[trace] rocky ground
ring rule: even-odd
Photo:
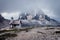
[[[59,33],[55,33],[55,31],[60,31],[60,30],[60,29],[53,28],[47,29],[49,28],[34,28],[32,29],[27,32],[23,31],[16,34],[19,36],[12,38],[8,38],[5,40],[60,40],[60,33],[59,35],[60,32]]]

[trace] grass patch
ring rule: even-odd
[[[19,29],[19,31],[27,31],[25,32],[31,31],[29,30],[33,28],[21,28],[23,29]]]
[[[49,30],[54,29],[56,28],[48,28],[48,27],[44,30]]]
[[[0,35],[1,33],[10,32],[16,32],[18,30],[16,29],[13,29],[9,30],[0,30]]]
[[[26,31],[27,32],[31,29],[33,28],[28,28],[30,27],[26,28],[18,29],[16,28],[8,30],[0,30],[0,35],[1,33],[10,32],[15,32]]]
[[[17,34],[5,33],[7,34],[0,35],[0,40],[4,40],[9,37],[16,37],[17,35]]]

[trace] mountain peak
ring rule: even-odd
[[[30,23],[27,25],[37,25],[35,24],[42,25],[58,25],[59,24],[57,20],[56,22],[56,20],[51,18],[47,15],[46,15],[42,12],[43,13],[38,12],[38,14],[37,12],[35,16],[32,16],[31,14],[32,17],[31,21],[28,21],[28,20],[27,16],[29,16],[30,14],[27,14],[27,13],[23,15],[19,15],[23,17],[20,18],[24,20],[26,19],[25,24],[26,26],[27,22]],[[23,23],[21,24],[24,24],[24,22],[22,20]],[[34,21],[35,20],[37,21]]]

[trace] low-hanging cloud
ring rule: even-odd
[[[16,19],[20,16],[17,16],[21,13],[19,12],[11,12],[13,13],[3,12],[5,13],[0,14],[7,19],[11,19],[11,17],[15,17],[13,18]]]
[[[60,17],[60,0],[0,0],[0,13],[9,12],[7,13],[20,12],[20,11],[24,12],[30,9],[32,10],[32,9],[36,10],[37,9],[42,9],[43,12],[53,18],[54,18],[59,21]],[[48,10],[48,11],[47,12],[47,10]]]

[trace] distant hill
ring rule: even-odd
[[[0,28],[6,27],[9,26],[9,20],[4,18],[0,13]]]

